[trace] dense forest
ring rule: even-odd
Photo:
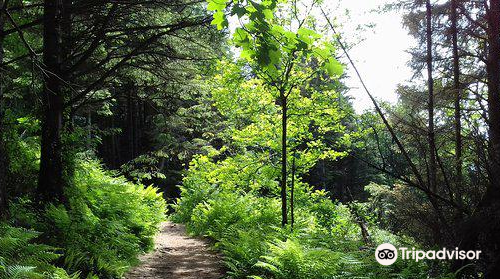
[[[140,263],[137,257],[154,249],[154,238],[165,221],[184,224],[190,236],[207,238],[224,265],[224,278],[283,279],[362,278],[496,278],[500,272],[500,0],[400,0],[381,5],[376,13],[396,11],[404,16],[402,23],[415,42],[407,42],[413,78],[397,87],[397,103],[379,101],[364,80],[367,75],[392,75],[388,72],[359,72],[350,51],[356,40],[344,35],[343,22],[336,15],[334,0],[0,0],[0,279],[23,278],[127,278],[129,270]],[[481,256],[415,260],[400,254],[393,265],[380,264],[378,246],[383,243],[415,250],[479,251]],[[345,80],[358,78],[373,106],[360,114],[353,108],[354,99]],[[149,277],[144,274],[140,278],[195,278],[178,276]]]

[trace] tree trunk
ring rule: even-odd
[[[64,101],[61,81],[62,77],[62,64],[63,60],[62,53],[62,42],[63,0],[44,0],[44,13],[43,20],[44,24],[43,39],[44,84],[42,95],[43,119],[42,123],[41,150],[40,168],[38,186],[39,198],[44,201],[63,201],[63,157],[61,136],[63,127],[63,113]]]
[[[291,228],[293,229],[294,224],[295,220],[294,215],[294,196],[295,180],[296,164],[295,166],[296,153],[294,152],[292,160],[292,171],[291,176],[292,174],[291,181],[291,190],[290,201],[291,219]]]
[[[487,50],[487,67],[488,107],[489,151],[489,183],[483,198],[474,212],[464,223],[461,230],[461,236],[460,248],[463,250],[471,250],[480,246],[482,249],[486,266],[485,278],[497,278],[500,271],[500,238],[497,236],[500,229],[500,165],[499,161],[500,157],[500,46],[500,0],[490,0],[486,16],[488,25],[487,32],[488,37]],[[465,261],[457,261],[454,266],[455,270],[468,263]]]
[[[434,122],[434,90],[433,67],[433,57],[432,48],[433,42],[432,37],[433,33],[432,24],[432,8],[430,0],[426,0],[426,32],[427,54],[426,60],[427,68],[428,103],[428,137],[429,159],[428,186],[430,193],[438,194],[437,183],[437,166]],[[429,200],[438,217],[432,227],[433,235],[435,244],[439,244],[442,242],[441,227],[441,222],[446,226],[446,220],[442,216],[438,202],[433,196],[429,195]]]
[[[432,72],[433,72],[432,38],[432,8],[429,0],[426,0],[426,25],[427,55],[426,64],[427,62],[428,86],[428,131],[429,159],[429,188],[432,192],[436,193],[436,168],[435,132],[434,129],[434,84]]]
[[[114,169],[118,167],[118,162],[120,161],[119,152],[116,142],[115,125],[115,116],[114,114],[110,116],[111,127],[113,132],[112,133],[110,137],[111,137],[111,144],[110,151],[109,153],[111,157],[110,160],[111,164],[111,168]]]
[[[135,113],[133,100],[132,89],[133,91],[133,86],[131,83],[128,87],[127,98],[127,133],[128,141],[127,139],[128,147],[128,155],[126,159],[127,161],[131,160],[135,157],[136,153],[135,148],[136,144],[135,143],[135,133],[134,128],[135,130],[134,119]]]
[[[8,162],[4,139],[4,134],[5,124],[4,115],[5,115],[3,99],[3,83],[4,81],[3,70],[0,70],[0,218],[4,217],[7,212],[7,174]],[[4,54],[3,45],[4,37],[3,33],[4,29],[4,19],[3,8],[5,8],[6,3],[4,0],[0,0],[0,8],[2,8],[2,11],[0,11],[0,64],[4,63],[3,62]]]
[[[287,116],[287,99],[283,90],[281,90],[280,97],[281,101],[282,113],[282,137],[281,139],[282,143],[281,166],[282,164],[281,173],[281,189],[282,211],[282,226],[284,226],[288,223],[287,212]]]
[[[500,257],[499,253],[500,245],[500,239],[497,232],[500,228],[500,218],[499,214],[500,208],[500,0],[490,0],[490,5],[487,17],[488,23],[488,48],[487,69],[488,87],[489,143],[490,153],[489,151],[490,171],[490,183],[486,191],[484,200],[480,206],[484,208],[485,216],[483,218],[487,220],[489,233],[493,236],[488,244],[490,251],[489,267],[486,275],[492,277],[497,276],[500,271]]]
[[[488,46],[489,44],[487,64],[488,92],[489,136],[490,142],[490,155],[491,181],[490,194],[494,195],[495,199],[499,197],[500,181],[500,91],[500,38],[499,34],[500,26],[500,7],[499,0],[490,0],[490,11],[488,17],[489,28],[488,29]]]
[[[461,123],[461,96],[460,73],[459,63],[458,44],[458,31],[457,26],[458,16],[457,12],[458,6],[457,0],[451,0],[451,29],[452,37],[453,59],[453,74],[454,82],[453,86],[454,90],[454,107],[455,141],[455,160],[456,178],[455,176],[456,193],[461,194],[462,184],[462,146]],[[461,199],[457,200],[460,204]]]
[[[87,112],[87,149],[89,149],[89,151],[92,147],[92,110],[89,108]]]

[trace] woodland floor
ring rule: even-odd
[[[155,251],[140,257],[141,264],[128,273],[126,279],[219,279],[223,277],[223,270],[220,256],[210,249],[210,244],[206,241],[201,239],[189,237],[186,233],[185,226],[168,222],[162,223],[161,230],[155,240]]]

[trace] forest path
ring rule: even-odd
[[[211,250],[208,242],[201,239],[194,238],[187,236],[185,226],[168,222],[162,223],[160,232],[155,239],[155,250],[140,257],[141,264],[133,269],[126,275],[125,279],[218,279],[222,278],[224,274],[220,256]]]

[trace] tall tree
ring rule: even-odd
[[[66,59],[63,55],[64,44],[69,42],[63,41],[64,37],[62,32],[66,29],[64,18],[69,18],[69,10],[64,10],[64,4],[68,4],[71,0],[45,0],[44,5],[43,24],[44,28],[43,35],[43,72],[44,84],[42,94],[42,105],[43,113],[42,126],[40,167],[38,189],[40,196],[43,200],[57,200],[62,201],[63,195],[63,148],[62,144],[64,101],[64,92],[63,83],[65,80],[63,73],[63,63]]]
[[[287,154],[288,140],[287,136],[288,126],[288,104],[287,95],[285,92],[285,88],[281,87],[279,91],[280,92],[279,99],[281,106],[281,116],[282,120],[281,131],[281,148],[282,146],[281,155],[281,189],[282,211],[282,226],[284,226],[288,223],[287,212]]]
[[[432,35],[433,31],[432,22],[432,8],[430,0],[426,0],[426,32],[427,54],[426,59],[427,69],[428,103],[428,137],[429,159],[429,189],[434,192],[437,192],[436,155],[435,130],[434,127],[434,90],[433,67],[433,46]]]
[[[96,1],[46,0],[44,4],[43,19],[44,30],[43,35],[43,61],[41,68],[44,85],[42,97],[42,109],[43,113],[42,124],[41,157],[38,192],[44,200],[63,200],[64,173],[71,173],[71,164],[64,154],[66,148],[63,139],[78,113],[89,104],[97,105],[112,99],[117,95],[101,94],[110,91],[112,78],[122,76],[130,75],[134,68],[143,69],[148,67],[137,66],[144,57],[167,57],[174,60],[181,60],[185,58],[178,55],[169,45],[168,37],[182,39],[179,33],[191,28],[207,24],[209,17],[200,12],[199,3],[160,1],[140,3],[116,2],[106,0]],[[85,113],[85,118],[90,118],[91,114]],[[114,90],[119,93],[128,93],[121,90]],[[94,24],[83,24],[90,21]],[[151,16],[153,9],[155,16]],[[130,63],[137,60],[136,64]]]
[[[497,203],[500,199],[500,35],[498,30],[500,30],[500,0],[489,0],[490,6],[486,7],[487,11],[487,16],[488,30],[487,34],[488,38],[487,63],[488,93],[488,112],[489,119],[488,123],[489,127],[490,144],[491,184],[488,191],[489,199],[493,200]]]
[[[454,100],[454,114],[455,136],[455,183],[456,189],[461,189],[462,181],[462,147],[461,114],[461,99],[460,68],[458,46],[458,0],[451,0],[450,14],[452,42],[453,64],[453,78]]]
[[[480,206],[482,216],[479,216],[483,225],[475,228],[479,231],[479,228],[484,228],[488,238],[489,251],[489,267],[486,274],[487,278],[493,278],[500,273],[500,239],[497,232],[500,228],[500,135],[500,31],[500,0],[489,0],[489,7],[485,7],[488,27],[487,37],[488,42],[487,59],[488,115],[489,140],[490,178],[490,182],[487,188]]]
[[[296,2],[287,6],[279,1],[273,0],[260,3],[251,1],[247,3],[238,1],[225,1],[221,2],[210,0],[207,9],[215,11],[213,22],[220,30],[229,24],[225,12],[226,7],[232,6],[229,15],[235,15],[247,23],[235,30],[234,41],[237,46],[242,48],[241,56],[249,61],[255,73],[266,82],[269,89],[277,93],[276,102],[281,106],[281,176],[280,180],[281,194],[282,227],[288,224],[287,196],[288,192],[287,186],[288,176],[287,168],[288,160],[288,121],[289,97],[291,92],[303,85],[310,79],[313,75],[300,75],[297,69],[314,58],[318,66],[316,70],[325,69],[330,75],[339,76],[342,72],[342,65],[335,59],[334,47],[330,44],[321,40],[322,36],[306,26],[312,17],[311,10],[318,5],[320,1],[313,0],[305,4],[305,8],[301,9]],[[277,6],[282,4],[281,9],[288,11],[284,16],[276,12]]]
[[[224,72],[217,76],[213,92],[213,98],[216,106],[227,119],[228,126],[231,127],[229,135],[225,135],[235,150],[244,150],[245,154],[238,159],[240,164],[248,166],[242,168],[241,173],[249,175],[249,179],[255,178],[256,173],[266,177],[266,181],[251,182],[237,181],[230,186],[244,191],[255,186],[277,194],[281,198],[282,184],[275,188],[275,179],[280,179],[281,169],[277,166],[282,163],[282,119],[275,116],[283,108],[279,102],[279,91],[270,87],[267,81],[258,76],[249,78],[245,72],[247,65],[240,67],[225,63],[221,65]],[[295,219],[292,209],[297,205],[292,201],[296,193],[303,193],[303,176],[307,173],[321,160],[335,160],[343,157],[345,153],[336,149],[346,143],[340,134],[345,132],[344,120],[348,117],[338,103],[339,95],[330,85],[331,79],[323,80],[325,73],[321,70],[313,74],[321,84],[313,86],[311,80],[307,83],[296,87],[287,94],[288,102],[288,108],[287,154],[293,154],[291,158],[287,158],[291,166],[291,175],[286,178],[292,183],[286,193],[290,195],[290,211],[286,211],[291,221]],[[318,69],[316,65],[304,66],[294,69],[294,74],[298,76],[308,76]],[[216,158],[215,161],[227,159]]]
[[[420,44],[412,50],[412,65],[417,76],[427,64],[427,94],[430,101],[426,108],[418,102],[425,92],[420,85],[402,86],[399,90],[401,102],[394,110],[393,120],[399,123],[398,132],[418,163],[419,169],[428,174],[430,187],[435,180],[438,186],[429,197],[428,201],[435,209],[435,213],[427,212],[421,214],[424,226],[427,227],[427,241],[429,245],[436,245],[434,226],[441,225],[442,245],[459,246],[465,250],[482,247],[484,254],[482,262],[488,267],[482,270],[491,276],[498,270],[498,254],[497,233],[499,226],[499,171],[498,158],[499,134],[500,46],[499,38],[500,22],[498,1],[487,1],[477,2],[453,0],[434,4],[425,0],[425,9],[422,9],[422,1],[409,0],[400,5],[409,11],[405,16],[405,24]],[[431,149],[431,118],[434,117],[434,143],[440,148],[434,151],[436,157],[434,163],[430,157],[421,155],[428,148],[422,143],[423,118],[417,114],[426,109],[430,117],[427,121],[427,143]],[[429,62],[433,63],[434,75],[433,91],[438,92],[449,92],[453,94],[430,94]],[[435,48],[433,60],[428,59],[431,46]],[[411,206],[417,210],[422,210],[421,203],[415,203]],[[434,20],[433,29],[429,30],[430,19]],[[415,219],[410,213],[406,220]],[[456,269],[468,263],[462,262]],[[434,111],[433,116],[430,110],[433,106]],[[434,171],[436,180],[432,179]]]
[[[5,212],[7,208],[7,166],[8,168],[7,155],[4,140],[4,131],[5,127],[4,116],[5,112],[4,109],[4,85],[3,87],[4,80],[3,69],[0,69],[0,219]],[[8,0],[0,0],[0,61],[0,65],[2,65],[4,61],[4,12],[7,6]]]

